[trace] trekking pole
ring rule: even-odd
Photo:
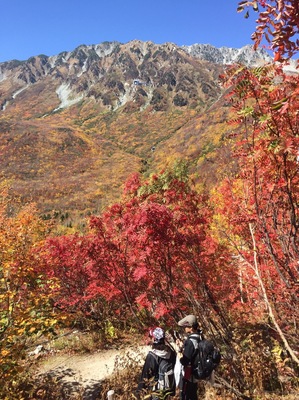
[[[109,390],[107,393],[107,400],[114,400],[115,397],[114,396],[115,393],[114,390]]]

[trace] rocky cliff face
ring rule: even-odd
[[[268,53],[263,49],[254,50],[252,45],[248,45],[243,47],[239,49],[225,47],[217,48],[208,44],[195,44],[190,46],[182,46],[183,49],[191,55],[196,58],[202,59],[210,62],[223,65],[227,65],[237,63],[243,64],[247,66],[259,66],[271,61],[272,60]]]
[[[210,99],[216,99],[220,92],[218,81],[218,75],[222,65],[240,61],[245,64],[255,64],[268,61],[270,58],[265,51],[254,52],[249,45],[241,49],[218,48],[208,45],[196,45],[179,47],[171,43],[157,45],[151,42],[133,41],[125,44],[114,42],[108,42],[90,46],[83,45],[70,52],[64,52],[52,57],[41,55],[33,57],[25,61],[14,60],[0,64],[0,104],[1,110],[5,110],[17,101],[22,92],[22,101],[28,100],[32,109],[33,93],[38,101],[37,113],[48,113],[70,106],[83,100],[92,100],[99,104],[105,109],[114,110],[130,102],[129,108],[141,109],[149,106],[158,111],[165,110],[173,105],[178,107],[187,106],[196,107],[199,102],[206,102]],[[42,111],[41,103],[47,103]],[[44,94],[47,98],[47,102],[42,99]]]

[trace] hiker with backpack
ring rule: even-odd
[[[208,379],[211,375],[213,371],[220,361],[220,353],[213,345],[210,341],[204,339],[197,320],[196,316],[192,315],[188,315],[182,319],[178,323],[179,326],[184,328],[187,338],[184,343],[177,343],[182,346],[182,348],[180,361],[183,367],[179,385],[180,391],[180,400],[198,400],[197,392],[198,386],[198,381],[202,379]]]
[[[145,360],[137,390],[137,396],[139,397],[143,389],[149,389],[152,393],[151,399],[154,400],[160,398],[166,399],[169,396],[174,396],[175,394],[174,366],[176,361],[176,351],[166,342],[164,329],[157,327],[150,330],[149,335],[153,341],[151,350],[148,353]]]

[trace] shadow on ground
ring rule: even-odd
[[[38,378],[45,378],[51,380],[55,385],[55,390],[59,396],[58,400],[94,400],[98,399],[101,392],[102,381],[90,380],[84,380],[78,375],[79,374],[70,368],[58,367],[46,373],[39,374]]]

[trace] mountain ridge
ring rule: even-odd
[[[82,44],[78,46],[73,50],[69,51],[63,51],[55,55],[49,56],[42,54],[29,57],[27,60],[22,60],[14,59],[0,62],[0,65],[10,63],[24,63],[36,57],[40,57],[52,60],[52,66],[53,66],[57,58],[66,57],[66,60],[71,55],[85,49],[94,50],[98,57],[108,56],[114,49],[116,47],[120,45],[125,45],[138,42],[145,45],[167,46],[171,45],[184,50],[193,55],[205,59],[208,53],[209,58],[207,61],[217,62],[221,64],[228,64],[234,62],[238,62],[238,58],[241,56],[243,59],[243,53],[247,54],[247,61],[245,56],[245,62],[252,65],[252,62],[262,60],[271,61],[272,59],[270,55],[264,49],[260,48],[256,50],[253,49],[253,45],[248,44],[240,48],[236,48],[225,46],[217,47],[210,44],[203,44],[197,43],[189,45],[177,45],[172,42],[166,42],[162,44],[156,44],[151,41],[141,41],[136,39],[125,43],[116,41],[105,41],[98,44],[92,44],[90,45]],[[218,57],[220,53],[223,57]],[[212,59],[210,58],[212,53]],[[213,52],[215,56],[213,57]]]
[[[162,45],[157,45],[152,42],[143,42],[136,40],[123,44],[116,42],[105,42],[95,45],[81,45],[69,53],[65,51],[50,57],[43,55],[31,57],[25,61],[12,60],[0,64],[0,84],[5,87],[5,82],[11,82],[6,85],[7,92],[2,88],[2,100],[0,104],[0,109],[5,110],[9,102],[13,100],[22,92],[34,84],[47,77],[51,77],[57,80],[61,79],[63,83],[54,89],[61,102],[51,112],[70,106],[81,101],[83,97],[97,96],[97,90],[92,90],[99,80],[110,74],[115,72],[118,61],[115,56],[122,49],[129,47],[131,51],[126,61],[129,72],[123,76],[125,83],[137,81],[139,85],[144,87],[143,83],[150,87],[162,85],[153,78],[150,70],[146,71],[142,70],[147,60],[158,51],[176,53],[173,59],[174,65],[190,55],[193,59],[220,65],[226,65],[240,61],[246,65],[258,65],[270,61],[270,56],[262,49],[254,51],[252,46],[248,45],[240,49],[236,49],[225,47],[218,49],[214,46],[197,44],[189,46],[178,46],[173,43],[166,43]],[[105,96],[102,100],[104,106],[110,106],[114,109],[124,103],[128,97],[132,100],[132,96],[120,82],[108,82],[107,85],[119,84],[117,98],[114,103],[110,96]],[[83,82],[74,91],[72,87],[75,79]],[[184,98],[177,96],[175,102],[184,104]],[[170,84],[175,79],[172,73],[167,78]],[[135,50],[135,61],[131,57]],[[114,70],[111,71],[111,67],[114,62]],[[155,72],[157,75],[157,67]]]

